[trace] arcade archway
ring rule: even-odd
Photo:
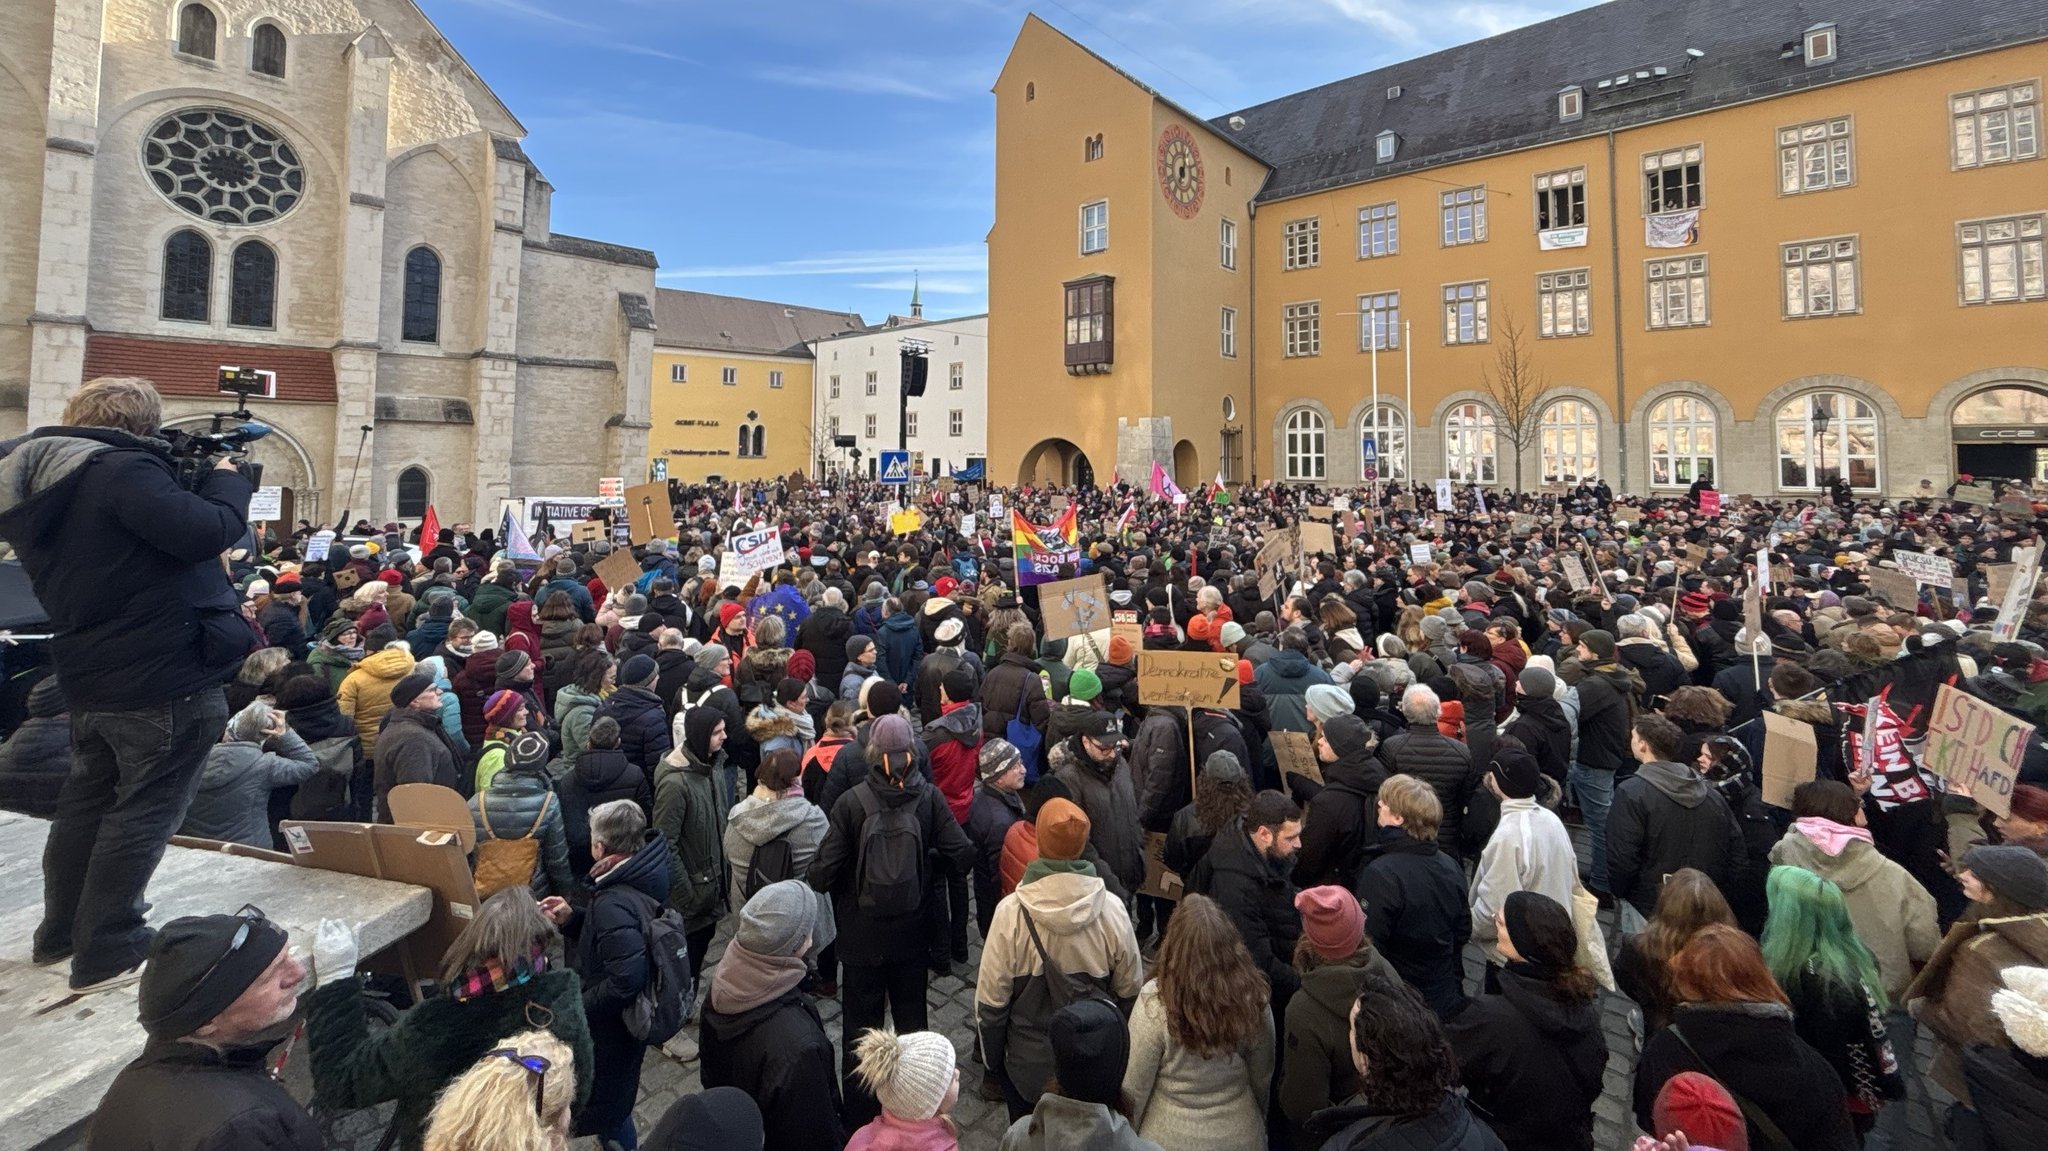
[[[1021,462],[1017,482],[1024,485],[1093,487],[1095,480],[1091,462],[1078,445],[1060,437],[1041,441],[1027,451]]]

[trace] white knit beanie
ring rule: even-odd
[[[957,1055],[951,1041],[937,1032],[922,1031],[899,1035],[885,1027],[866,1031],[856,1045],[858,1075],[871,1090],[885,1111],[901,1120],[924,1121],[936,1115],[952,1085],[957,1066]]]
[[[1992,995],[1992,1007],[2015,1046],[2033,1056],[2048,1058],[2048,968],[2015,966],[2003,969],[2002,975],[2006,988]]]

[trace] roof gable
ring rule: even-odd
[[[823,310],[756,299],[659,288],[655,299],[656,346],[808,357],[807,343],[826,337],[864,329],[866,325],[860,314]]]

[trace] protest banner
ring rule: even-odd
[[[1984,574],[1986,581],[1985,598],[1993,605],[2002,604],[2007,590],[2010,586],[2015,565],[2008,563],[1982,565],[1979,570]]]
[[[1642,510],[1638,507],[1618,505],[1612,508],[1613,519],[1619,524],[1632,524],[1640,522],[1643,517]]]
[[[623,498],[629,526],[629,538],[634,545],[643,545],[657,538],[665,538],[675,533],[675,519],[666,482],[653,482],[626,489]]]
[[[961,535],[971,538],[976,536],[978,521],[976,514],[971,513],[961,515],[958,530]]]
[[[308,539],[305,546],[305,562],[321,562],[326,560],[336,537],[335,532],[330,529],[324,529]]]
[[[1283,779],[1288,775],[1300,775],[1313,781],[1320,787],[1324,782],[1313,739],[1308,733],[1275,729],[1268,737]]]
[[[1701,491],[1699,499],[1698,510],[1704,516],[1718,516],[1721,512],[1721,496],[1719,492],[1710,489]]]
[[[338,591],[345,593],[351,591],[361,583],[361,577],[356,571],[345,567],[333,573],[332,580]]]
[[[1147,650],[1139,652],[1138,675],[1139,703],[1144,704],[1228,709],[1237,706],[1240,685],[1237,676],[1237,660],[1234,654],[1183,651]]]
[[[1922,757],[1925,766],[1950,784],[1953,791],[1966,793],[2000,818],[2010,815],[2012,793],[2035,726],[1945,683],[1938,690],[1929,720]]]
[[[1915,551],[1894,551],[1891,556],[1900,571],[1920,584],[1933,584],[1939,586],[1949,586],[1954,574],[1954,563],[1946,557]]]
[[[780,527],[776,526],[756,531],[732,535],[730,542],[731,552],[735,558],[735,570],[743,575],[770,570],[786,561],[786,555]]]
[[[1164,862],[1164,852],[1167,837],[1165,833],[1152,832],[1146,835],[1144,840],[1145,878],[1139,889],[1139,893],[1157,898],[1178,901],[1185,890],[1182,877],[1166,868]]]
[[[1436,510],[1448,512],[1454,509],[1454,493],[1452,481],[1447,478],[1441,478],[1434,481],[1435,504]]]
[[[720,591],[727,589],[740,589],[749,581],[750,573],[740,568],[738,556],[730,549],[721,553],[717,579],[717,584]]]
[[[1051,525],[1041,526],[1030,523],[1021,512],[1013,512],[1010,517],[1013,555],[1019,587],[1047,583],[1059,579],[1061,566],[1069,564],[1079,568],[1082,558],[1078,544],[1077,509],[1069,505]]]
[[[1427,566],[1433,563],[1433,552],[1430,544],[1426,542],[1416,542],[1409,545],[1408,552],[1410,564],[1414,566]]]
[[[1999,614],[1992,628],[1993,639],[2003,643],[2014,639],[2023,620],[2039,575],[2041,549],[2037,546],[2014,547],[2011,553],[2013,564],[2011,582],[2000,601]]]
[[[1325,554],[1333,556],[1338,553],[1331,525],[1328,523],[1304,520],[1299,522],[1298,527],[1301,552],[1305,555]]]
[[[1558,555],[1559,562],[1565,574],[1571,591],[1581,592],[1587,589],[1590,583],[1580,558],[1577,554],[1568,552]]]
[[[1954,490],[1954,499],[1960,502],[1980,506],[1988,506],[1994,501],[1991,485],[1983,483],[1957,484]]]
[[[607,525],[601,520],[591,519],[576,522],[571,528],[570,537],[572,544],[588,544],[603,538]]]
[[[641,574],[642,569],[629,550],[616,549],[594,567],[593,572],[611,592],[620,592],[632,586]]]
[[[1112,622],[1104,575],[1098,573],[1040,585],[1039,602],[1046,639],[1064,638],[1103,629]]]
[[[1892,609],[1910,612],[1916,609],[1918,602],[1918,583],[1910,576],[1904,573],[1878,568],[1867,573],[1867,581],[1872,592],[1882,598]]]
[[[923,527],[923,514],[914,508],[893,512],[890,517],[890,528],[893,535],[906,535],[914,533]]]
[[[1789,810],[1792,805],[1792,795],[1798,786],[1816,778],[1818,747],[1813,725],[1768,710],[1762,713],[1766,734],[1762,774],[1762,797],[1767,804]]]

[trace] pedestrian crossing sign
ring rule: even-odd
[[[911,468],[910,453],[906,450],[884,450],[879,453],[880,482],[887,484],[909,484],[911,477]]]

